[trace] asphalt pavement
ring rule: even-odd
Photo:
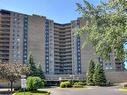
[[[95,87],[81,88],[52,88],[50,89],[51,93],[50,95],[127,95],[127,92],[123,92],[118,90],[119,87],[115,86],[111,86],[113,87]]]

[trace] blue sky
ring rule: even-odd
[[[82,15],[80,14],[76,11],[77,7],[75,3],[81,3],[82,5],[83,1],[84,0],[0,0],[0,9],[5,9],[18,12],[25,13],[30,15],[33,14],[37,14],[45,16],[49,19],[53,19],[55,22],[62,23],[66,23],[70,22],[70,21],[75,19],[80,16]],[[87,0],[89,1],[96,5],[99,1],[100,0]]]

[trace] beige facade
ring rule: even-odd
[[[1,33],[0,40],[0,58],[1,62],[6,63],[6,62],[13,63],[26,63],[27,59],[27,31],[28,33],[27,28],[27,15],[18,13],[5,10],[0,10],[0,24],[1,22],[0,29],[0,35]]]
[[[23,31],[24,27],[23,29],[24,25],[24,15],[22,14],[17,13],[13,12],[11,12],[10,15],[11,19],[10,20],[10,44],[9,48],[10,46],[9,50],[10,48],[9,55],[9,63],[23,63],[23,41],[24,37],[23,39],[24,31],[23,33],[24,29]]]
[[[34,59],[34,61],[38,64],[42,64],[42,65],[46,64],[43,62],[45,62],[44,55],[45,51],[44,46],[45,48],[44,43],[45,43],[44,40],[44,29],[46,29],[42,26],[44,26],[44,22],[45,18],[40,16],[34,15],[33,16],[29,16],[28,21],[28,52],[31,53]],[[44,70],[46,69],[44,68],[43,68]],[[43,67],[45,67],[44,65]]]

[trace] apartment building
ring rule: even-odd
[[[89,62],[92,58],[95,62],[99,62],[103,64],[105,70],[124,70],[124,65],[120,61],[116,61],[116,65],[112,64],[112,60],[106,61],[101,60],[101,58],[97,56],[91,44],[89,44],[83,48],[82,47],[83,44],[86,39],[87,34],[83,34],[82,36],[76,35],[77,29],[83,26],[87,23],[83,18],[78,18],[77,20],[73,20],[69,23],[61,24],[57,23],[52,20],[45,18],[47,17],[36,15],[28,15],[10,11],[4,10],[0,10],[0,61],[4,62],[15,63],[22,63],[27,64],[27,56],[30,51],[32,55],[36,64],[41,64],[45,75],[47,80],[51,81],[55,80],[68,79],[72,79],[83,80],[89,64]]]
[[[14,12],[7,11],[3,10],[0,10],[0,61],[4,62],[15,63],[26,63],[27,61],[27,35],[28,29],[27,31],[28,25],[28,16],[26,15]]]

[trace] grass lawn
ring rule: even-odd
[[[117,90],[121,91],[126,91],[127,93],[127,88],[121,88]]]
[[[25,95],[48,95],[51,94],[47,91],[40,91],[32,92],[29,91],[25,92]],[[24,92],[17,92],[12,95],[24,95]]]

